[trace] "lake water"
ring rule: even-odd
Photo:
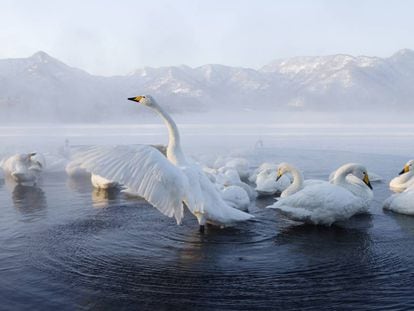
[[[337,309],[414,309],[414,218],[382,211],[382,203],[391,193],[388,189],[388,181],[397,174],[407,160],[414,157],[414,127],[382,125],[350,126],[328,124],[308,126],[290,125],[185,125],[181,126],[185,151],[203,162],[210,162],[220,155],[243,156],[255,167],[265,161],[293,163],[303,170],[306,178],[326,178],[332,170],[347,162],[359,162],[384,178],[384,182],[373,183],[375,198],[367,215],[360,215],[330,227],[303,225],[289,221],[276,211],[263,208],[273,202],[273,198],[257,200],[251,209],[257,220],[224,229],[208,227],[203,235],[199,233],[196,219],[187,212],[182,226],[177,226],[174,220],[163,216],[143,200],[126,198],[118,194],[94,190],[88,181],[69,179],[63,171],[47,172],[37,187],[27,187],[6,183],[0,183],[0,309],[60,310],[91,309],[103,310],[114,309],[184,310],[207,309],[249,310],[330,308]],[[54,128],[40,127],[0,127],[0,154],[4,156],[17,151],[31,151],[50,152],[57,149],[67,137],[72,145],[107,144],[166,143],[164,126],[150,124],[143,126],[71,126]]]

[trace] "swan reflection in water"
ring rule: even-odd
[[[27,186],[16,184],[12,192],[12,199],[14,207],[21,213],[27,215],[37,214],[38,212],[46,209],[47,205],[46,197],[44,191],[40,188],[36,186]]]
[[[115,205],[120,203],[120,190],[117,188],[101,189],[93,188],[92,191],[92,201],[93,207],[98,208],[103,208],[108,207],[115,204]]]

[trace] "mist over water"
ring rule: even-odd
[[[134,308],[147,309],[224,309],[233,310],[306,308],[327,305],[337,308],[365,309],[370,308],[409,309],[413,306],[414,266],[414,221],[411,217],[387,213],[382,210],[382,201],[391,194],[387,184],[414,152],[414,144],[410,143],[414,132],[413,125],[327,124],[227,124],[205,123],[195,124],[179,122],[185,152],[202,163],[211,163],[221,155],[247,158],[252,169],[266,161],[277,162],[288,161],[302,169],[306,178],[326,179],[331,171],[346,162],[359,162],[384,178],[383,182],[373,184],[375,198],[370,207],[369,214],[357,216],[328,228],[304,225],[290,221],[275,211],[263,208],[273,202],[274,198],[258,199],[249,211],[257,217],[254,221],[223,229],[209,227],[204,235],[199,233],[196,219],[187,211],[182,226],[177,226],[174,220],[163,216],[143,200],[126,197],[118,193],[94,190],[88,180],[71,179],[61,170],[47,171],[36,187],[17,186],[6,180],[0,187],[0,299],[4,308],[28,308],[35,305],[39,308],[88,309]],[[24,150],[56,154],[67,138],[72,146],[99,144],[166,144],[166,127],[162,123],[134,124],[52,126],[48,125],[0,127],[1,157]]]

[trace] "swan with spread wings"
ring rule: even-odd
[[[198,165],[187,159],[182,150],[178,128],[168,113],[149,95],[133,97],[128,99],[152,109],[159,114],[164,121],[168,129],[169,139],[165,157],[160,151],[151,146],[143,145],[137,147],[121,146],[95,146],[77,154],[74,159],[83,168],[90,172],[119,183],[127,187],[129,192],[132,192],[144,198],[166,216],[174,217],[179,225],[182,221],[184,210],[184,204],[196,217],[200,226],[200,231],[204,231],[204,227],[206,223],[218,225],[224,225],[251,219],[254,216],[231,207],[223,199],[220,193]]]

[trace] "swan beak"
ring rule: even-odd
[[[139,102],[141,100],[142,96],[138,96],[136,97],[132,97],[127,99],[132,101]]]
[[[405,165],[403,169],[399,174],[400,175],[404,174],[405,173],[409,172],[409,166],[407,165]]]
[[[365,176],[363,180],[366,185],[372,190],[373,189],[369,179],[368,174],[365,174]]]
[[[277,181],[281,178],[283,174],[279,173],[281,172],[279,170],[278,173],[276,180]]]

